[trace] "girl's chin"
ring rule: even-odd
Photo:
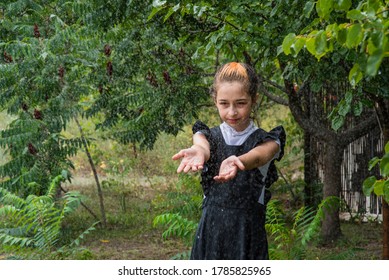
[[[242,131],[244,130],[248,127],[249,123],[250,122],[245,122],[239,119],[240,120],[230,120],[226,121],[226,123],[237,131],[240,132],[238,131]]]

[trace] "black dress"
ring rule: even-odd
[[[223,160],[232,155],[238,156],[247,153],[261,143],[271,139],[281,141],[281,150],[277,160],[282,159],[285,142],[285,132],[282,126],[277,127],[268,133],[262,129],[258,129],[251,134],[241,146],[230,146],[225,143],[220,127],[209,128],[199,121],[193,126],[193,132],[201,131],[206,136],[211,148],[211,155],[202,172],[202,186],[204,195],[202,216],[199,223],[191,253],[191,259],[215,259],[220,260],[225,259],[229,260],[242,259],[250,260],[259,259],[268,259],[268,248],[265,228],[266,204],[270,198],[270,193],[267,189],[264,193],[262,188],[267,188],[279,178],[273,160],[270,164],[265,182],[259,168],[247,171],[239,171],[235,178],[225,183],[218,183],[212,178],[218,174],[220,166]],[[263,192],[265,196],[265,205],[257,202]]]

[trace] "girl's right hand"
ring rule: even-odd
[[[190,148],[181,150],[181,151],[176,154],[172,157],[173,160],[177,160],[182,158],[182,160],[177,170],[177,173],[183,172],[187,173],[187,172],[191,171],[195,172],[203,169],[205,160],[205,155],[201,148],[197,147],[192,147]]]

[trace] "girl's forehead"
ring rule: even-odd
[[[219,87],[216,93],[216,99],[219,100],[232,100],[230,101],[236,100],[249,99],[251,98],[249,94],[244,89],[240,84],[225,83],[225,84]]]

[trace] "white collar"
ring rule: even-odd
[[[245,130],[241,131],[237,131],[226,123],[227,122],[224,122],[220,125],[223,131],[224,130],[229,136],[234,137],[240,137],[251,132],[256,129],[256,128],[253,121],[251,119],[250,122],[248,126]]]

